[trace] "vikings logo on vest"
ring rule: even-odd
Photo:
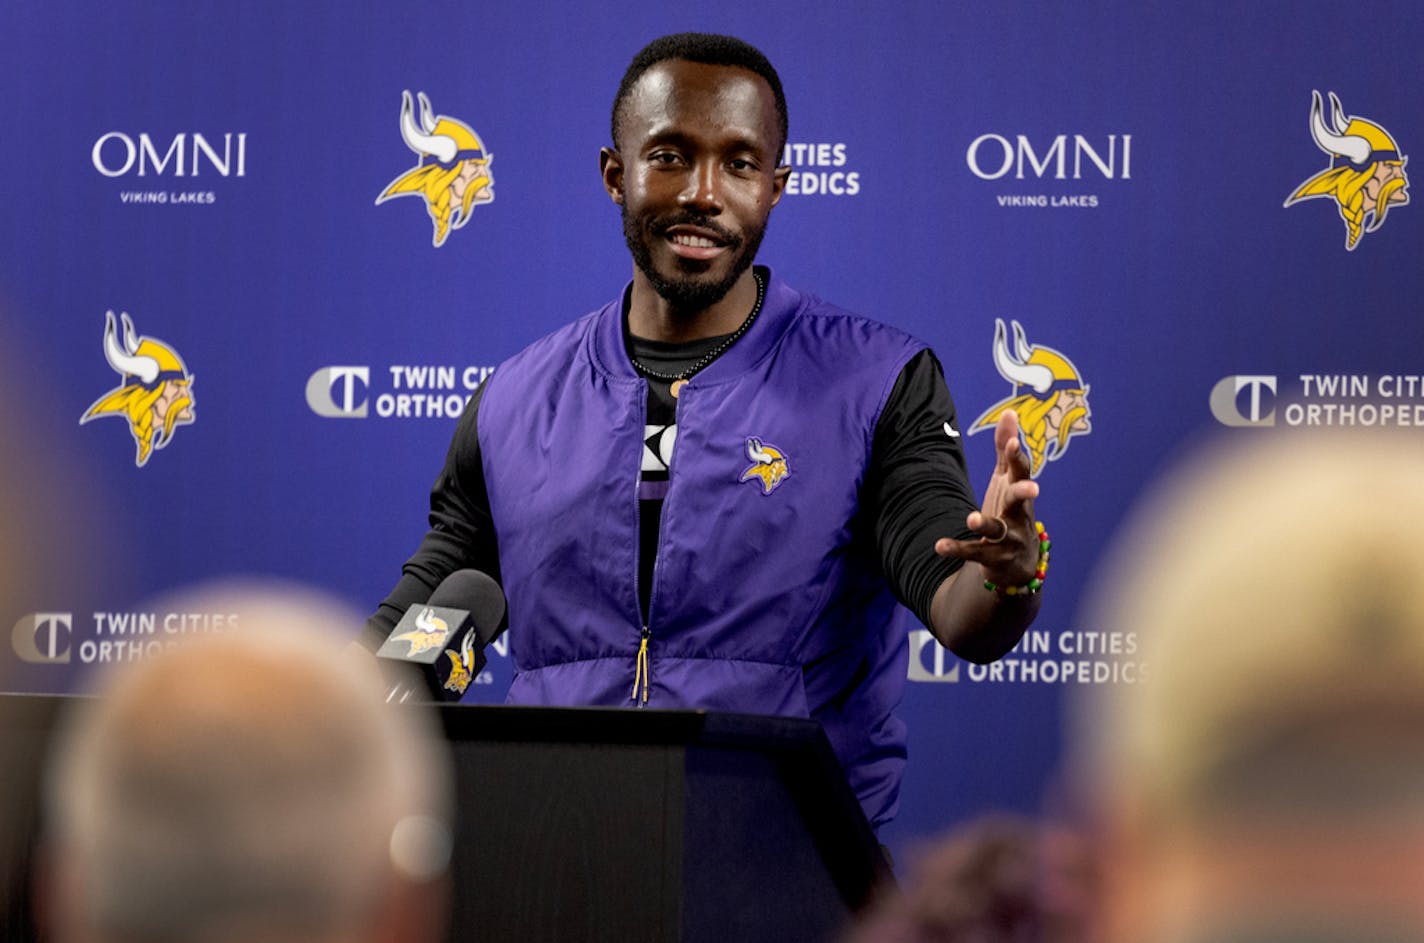
[[[399,196],[422,197],[434,227],[433,246],[442,247],[452,230],[461,228],[468,222],[474,205],[492,203],[494,196],[490,164],[493,157],[484,148],[480,139],[467,124],[446,115],[434,115],[425,93],[418,93],[421,115],[417,124],[411,93],[407,89],[402,96],[400,128],[404,143],[419,156],[417,165],[391,182],[375,201],[376,205]]]
[[[158,338],[137,335],[128,313],[122,313],[123,337],[120,341],[114,311],[107,313],[103,347],[109,366],[122,377],[119,386],[100,397],[88,408],[79,421],[80,426],[105,415],[126,420],[137,449],[135,465],[143,468],[154,451],[169,444],[177,427],[194,422],[193,378],[175,350]]]
[[[789,474],[788,457],[776,447],[763,443],[759,437],[748,437],[746,445],[746,453],[752,464],[742,471],[739,482],[756,480],[761,483],[764,495],[768,495],[784,481]]]
[[[1331,116],[1327,123],[1320,93],[1313,90],[1310,117],[1310,130],[1317,147],[1331,158],[1329,166],[1301,184],[1283,205],[1287,207],[1311,199],[1331,199],[1346,227],[1346,249],[1353,252],[1364,233],[1373,233],[1382,226],[1391,206],[1408,203],[1408,180],[1405,170],[1407,159],[1391,135],[1381,125],[1357,116],[1346,116],[1337,97],[1330,92]]]
[[[1019,322],[1013,320],[1014,350],[1010,352],[1004,321],[996,319],[993,355],[996,367],[1002,376],[1013,385],[1013,393],[981,414],[968,431],[971,435],[994,427],[1005,410],[1014,409],[1018,414],[1022,441],[1030,457],[1030,475],[1036,479],[1047,463],[1059,459],[1066,451],[1072,437],[1090,433],[1089,386],[1083,381],[1077,367],[1061,352],[1043,345],[1030,345]]]

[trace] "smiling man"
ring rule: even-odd
[[[996,465],[981,508],[968,483],[953,407],[939,364],[923,342],[793,289],[753,261],[790,171],[778,163],[787,139],[787,108],[779,77],[761,52],[731,37],[682,33],[656,40],[634,57],[612,103],[611,144],[600,152],[601,181],[620,213],[633,264],[632,282],[609,304],[535,343],[497,368],[463,415],[432,496],[431,529],[395,589],[368,623],[369,641],[378,644],[410,604],[425,602],[447,573],[469,566],[497,575],[509,599],[511,703],[692,708],[813,717],[822,723],[873,826],[893,818],[905,756],[905,729],[893,714],[907,677],[902,602],[951,650],[974,661],[994,660],[1012,648],[1036,612],[1047,546],[1031,515],[1037,490],[1021,454],[1016,415],[1007,411],[996,428]]]

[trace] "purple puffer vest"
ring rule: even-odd
[[[867,320],[795,291],[771,278],[759,318],[739,341],[691,380],[678,399],[672,478],[664,505],[647,629],[648,708],[689,708],[810,717],[821,721],[873,826],[893,818],[905,755],[905,727],[892,715],[904,687],[907,655],[902,613],[879,574],[867,539],[852,544],[860,490],[867,471],[877,419],[901,369],[924,345],[894,328]],[[482,397],[477,428],[509,608],[510,648],[515,670],[509,703],[542,705],[630,705],[644,630],[638,599],[638,480],[642,457],[647,390],[624,351],[621,298],[532,345],[497,368]]]

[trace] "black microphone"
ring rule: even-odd
[[[485,573],[470,568],[453,572],[438,585],[427,603],[411,605],[376,653],[377,659],[391,668],[394,681],[388,690],[387,702],[428,701],[458,702],[487,662],[483,649],[503,628],[507,602],[499,585]],[[412,668],[420,680],[410,678]]]

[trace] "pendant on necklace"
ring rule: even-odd
[[[687,386],[688,380],[684,378],[678,378],[671,383],[670,388],[671,395],[674,399],[678,398],[683,387]]]

